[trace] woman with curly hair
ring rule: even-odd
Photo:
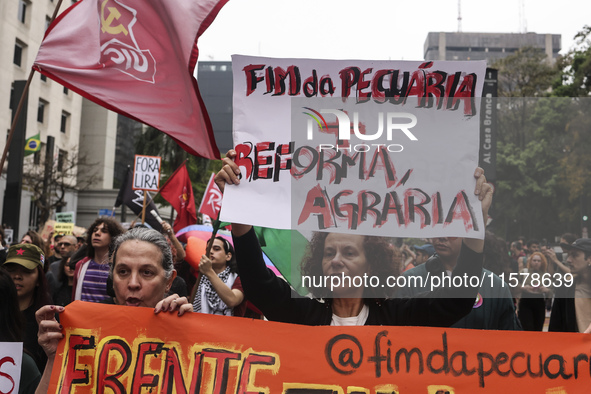
[[[545,319],[545,308],[546,304],[545,297],[551,297],[551,289],[543,286],[542,281],[543,275],[547,273],[548,264],[546,258],[542,252],[534,252],[527,258],[527,268],[522,271],[528,274],[525,283],[521,288],[522,292],[518,304],[518,316],[524,330],[531,331],[542,331]]]
[[[384,237],[362,237],[344,234],[317,232],[312,237],[308,246],[307,252],[301,263],[301,271],[302,277],[311,278],[307,281],[309,293],[318,298],[331,298],[339,294],[350,296],[354,294],[363,298],[382,298],[393,295],[394,287],[379,288],[368,286],[361,286],[354,292],[355,283],[351,283],[350,288],[348,281],[339,281],[345,285],[330,289],[331,279],[334,275],[340,276],[361,277],[365,274],[384,279],[390,276],[396,276],[400,275],[401,255],[399,250]],[[350,240],[352,247],[346,250],[342,265],[332,259],[336,253],[336,244],[341,240]],[[367,263],[360,261],[354,253],[363,254]],[[322,260],[322,264],[317,263]]]
[[[313,325],[404,325],[449,326],[471,311],[478,289],[470,287],[451,287],[437,289],[433,297],[375,299],[367,285],[358,286],[359,280],[365,281],[368,276],[377,276],[377,267],[385,264],[391,276],[392,254],[387,252],[382,239],[360,235],[344,233],[329,233],[316,236],[304,264],[304,274],[318,275],[330,285],[316,294],[323,299],[299,296],[286,282],[278,278],[265,266],[260,245],[251,225],[232,223],[232,231],[239,272],[246,297],[270,320],[291,323]],[[458,264],[451,275],[479,276],[482,271],[483,240],[464,239]],[[238,155],[231,149],[224,159],[224,166],[216,176],[216,183],[223,193],[226,184],[239,184],[240,169],[233,159]],[[492,199],[492,187],[487,184],[482,169],[477,169],[474,174],[476,181],[475,193],[482,202],[482,213],[486,218]],[[368,278],[369,287],[386,287],[385,282],[371,283],[372,278]]]

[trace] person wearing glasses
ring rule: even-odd
[[[71,256],[78,248],[77,238],[72,235],[63,235],[60,239],[56,246],[57,251],[62,258],[51,263],[48,270],[46,275],[47,281],[52,292],[62,286],[62,284],[59,278],[61,277],[60,273],[60,269],[62,261],[67,261]]]

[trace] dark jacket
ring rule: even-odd
[[[471,309],[470,313],[451,326],[455,328],[488,329],[503,330],[522,330],[521,325],[515,313],[514,305],[510,291],[509,286],[505,283],[495,274],[488,270],[484,269],[479,276],[482,280],[482,286],[479,290],[478,294],[479,296]],[[436,276],[440,278],[445,271],[445,268],[439,256],[433,255],[426,263],[405,272],[404,277],[419,276],[423,278]],[[428,287],[409,287],[401,288],[397,296],[402,297],[415,297],[426,292],[430,294]]]
[[[554,301],[552,307],[551,316],[549,326],[549,331],[554,332],[579,332],[576,316],[575,304],[574,300],[576,287],[573,282],[573,285],[569,287],[564,284],[560,287],[555,288],[555,292]]]
[[[266,268],[255,232],[252,230],[240,237],[234,237],[234,245],[236,252],[239,273],[246,296],[269,320],[290,323],[312,325],[330,325],[332,318],[332,310],[330,300],[324,302],[315,299],[299,296],[284,280],[277,278],[273,272]],[[369,315],[365,325],[405,325],[428,326],[449,326],[471,311],[477,292],[477,288],[446,288],[438,291],[439,297],[429,297],[365,301],[369,308]],[[483,255],[463,246],[459,262],[454,273],[458,275],[479,275],[482,271]],[[443,298],[459,298],[451,302]]]

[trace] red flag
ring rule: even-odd
[[[165,184],[161,188],[159,192],[161,196],[169,202],[177,212],[177,217],[174,222],[173,228],[176,233],[181,229],[187,226],[192,225],[197,223],[196,210],[191,181],[184,162],[170,177]]]
[[[49,28],[39,50],[33,68],[92,101],[106,108],[152,126],[166,133],[189,153],[212,159],[220,158],[207,112],[198,90],[193,73],[198,57],[197,39],[213,21],[220,9],[229,0],[84,0],[76,3],[60,15]]]
[[[201,204],[199,208],[199,213],[204,214],[209,216],[213,219],[217,219],[221,208],[222,194],[220,190],[214,181],[214,173],[212,173],[206,189],[202,199]]]

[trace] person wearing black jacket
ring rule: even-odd
[[[238,267],[246,297],[270,320],[293,323],[313,325],[424,325],[449,326],[468,313],[471,309],[478,289],[471,287],[451,287],[439,289],[441,298],[425,297],[410,299],[367,300],[357,288],[337,288],[331,300],[327,301],[297,296],[288,285],[265,268],[260,248],[251,225],[233,223],[232,230],[237,257]],[[363,246],[365,236],[331,233],[325,239],[323,260],[315,262],[322,265],[324,275],[350,274],[358,271],[358,266],[369,266]],[[453,275],[481,275],[482,268],[484,241],[477,239],[464,239],[460,259]],[[234,162],[237,153],[231,149],[224,159],[224,166],[215,177],[216,183],[223,193],[226,184],[238,184],[240,169]],[[486,218],[492,199],[492,187],[487,183],[482,169],[478,168],[474,174],[476,181],[475,193],[482,202],[482,213]],[[453,302],[442,298],[460,298]]]
[[[571,268],[571,272],[563,275],[562,286],[555,287],[555,297],[552,309],[549,327],[549,331],[568,332],[585,332],[591,325],[591,239],[585,238],[581,238],[576,240],[571,246],[568,252],[567,265]],[[567,275],[572,275],[573,280],[569,282]]]

